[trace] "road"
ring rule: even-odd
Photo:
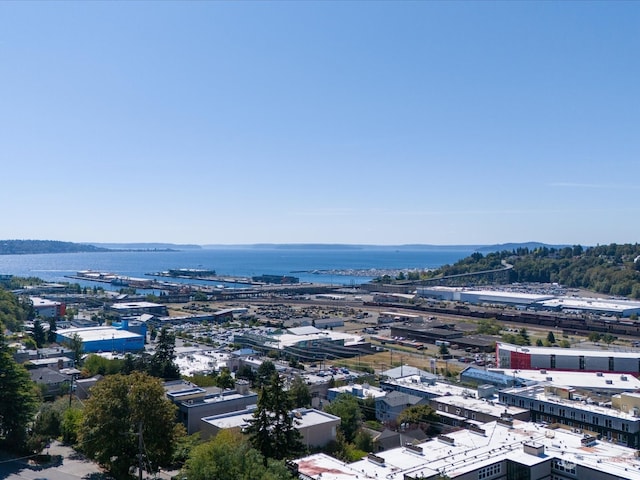
[[[85,459],[69,447],[64,446],[54,440],[47,451],[56,460],[50,464],[41,466],[29,464],[26,460],[11,460],[4,455],[0,461],[0,478],[10,480],[110,480],[109,476],[103,473],[102,469],[94,463]]]

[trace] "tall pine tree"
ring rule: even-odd
[[[266,467],[268,457],[279,460],[298,456],[304,449],[300,434],[295,425],[295,418],[292,411],[293,407],[293,402],[291,397],[284,389],[282,381],[277,373],[274,373],[260,391],[256,410],[253,417],[249,422],[248,432],[252,446],[262,453]]]
[[[11,352],[6,344],[4,336],[0,330],[0,441],[7,449],[18,450],[24,448],[27,437],[27,429],[37,411],[39,402],[36,387],[25,368],[15,362]]]

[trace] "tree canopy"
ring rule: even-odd
[[[0,443],[6,448],[12,450],[19,450],[24,447],[27,437],[27,428],[37,411],[39,402],[37,390],[27,371],[23,366],[16,363],[5,341],[4,335],[0,332]]]
[[[350,394],[342,393],[333,401],[325,407],[325,411],[342,419],[338,430],[343,434],[345,441],[350,443],[353,442],[362,421],[362,415],[358,401],[356,397]]]
[[[259,451],[251,447],[250,443],[239,433],[223,429],[213,440],[197,446],[192,450],[183,470],[187,480],[279,480],[294,479],[282,461],[267,461],[267,466]]]
[[[110,375],[93,387],[91,397],[85,402],[84,417],[79,442],[83,451],[119,479],[129,478],[130,469],[138,464],[138,456],[140,443],[144,448],[144,467],[150,474],[169,463],[172,457],[172,451],[178,438],[184,435],[184,428],[176,422],[175,407],[166,397],[160,380],[143,373],[135,372],[130,375]]]
[[[560,247],[539,246],[535,248],[522,247],[485,254],[477,252],[453,264],[420,273],[420,279],[428,279],[505,268],[505,264],[513,265],[508,273],[510,282],[558,283],[571,288],[582,288],[610,295],[628,296],[636,299],[640,298],[640,244],[614,244],[584,248],[579,245]],[[385,283],[394,281],[387,275],[376,280]],[[473,281],[479,284],[490,280],[479,277]]]

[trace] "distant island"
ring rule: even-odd
[[[80,243],[49,240],[0,240],[0,255],[63,253],[98,252],[127,252],[136,251],[141,252],[194,250],[211,249],[250,249],[263,250],[270,249],[293,250],[370,250],[403,251],[474,251],[486,253],[523,248],[533,249],[538,248],[563,248],[565,245],[550,245],[538,242],[511,243],[492,245],[442,245],[420,244],[390,245],[356,244],[319,244],[315,243],[299,244],[271,244],[267,243],[253,244],[209,244],[205,245],[164,243],[160,242],[114,243],[86,242]]]
[[[48,240],[0,240],[0,255],[38,254],[57,253],[103,252],[109,251],[108,249],[95,246],[94,245],[60,241]]]

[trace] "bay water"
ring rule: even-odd
[[[77,282],[67,277],[81,270],[92,270],[139,278],[158,278],[147,274],[180,268],[193,268],[215,270],[219,276],[238,276],[247,277],[265,274],[297,276],[303,282],[326,283],[340,285],[355,285],[368,282],[379,275],[379,271],[390,270],[430,269],[453,263],[473,253],[473,247],[430,248],[353,247],[287,247],[248,247],[209,248],[169,251],[117,251],[82,253],[13,255],[0,255],[0,273],[24,277],[38,277],[49,282]]]

